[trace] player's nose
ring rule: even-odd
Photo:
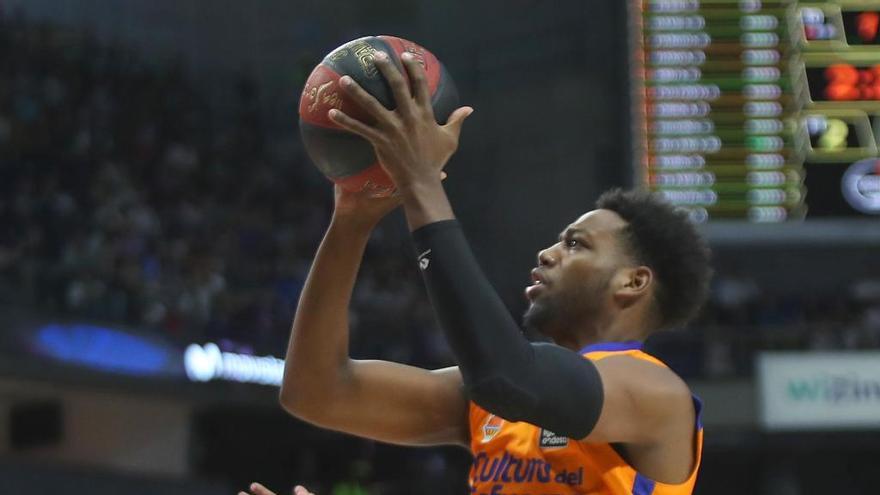
[[[537,258],[538,266],[553,266],[556,262],[556,258],[552,252],[552,248],[548,248],[538,252]]]

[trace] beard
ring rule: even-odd
[[[532,301],[523,316],[523,326],[528,330],[553,339],[574,333],[587,322],[596,318],[602,310],[606,296],[607,289],[612,277],[613,271],[607,273],[597,274],[575,289],[557,293],[545,293]]]
[[[558,306],[557,302],[554,298],[546,296],[537,300],[531,302],[522,317],[523,326],[528,330],[546,335],[546,329],[555,321],[559,319],[562,312]]]

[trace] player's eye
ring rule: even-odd
[[[565,243],[566,247],[570,248],[574,248],[579,246],[580,244],[578,241],[572,238],[570,238],[565,240]]]

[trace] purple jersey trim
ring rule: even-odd
[[[580,350],[580,354],[598,351],[615,351],[638,350],[642,349],[643,343],[640,341],[627,341],[623,342],[608,342],[591,344],[586,346]]]

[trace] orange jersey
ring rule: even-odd
[[[525,422],[509,422],[488,412],[471,402],[469,413],[471,448],[474,458],[469,481],[472,495],[553,495],[576,494],[614,495],[690,495],[693,490],[701,457],[703,433],[700,421],[701,403],[694,397],[696,412],[696,462],[689,479],[680,484],[664,484],[643,476],[625,461],[609,444],[581,442],[564,437]],[[596,361],[612,355],[627,355],[665,367],[661,361],[640,350],[641,344],[637,342],[597,344],[585,347],[580,353],[586,358]]]

